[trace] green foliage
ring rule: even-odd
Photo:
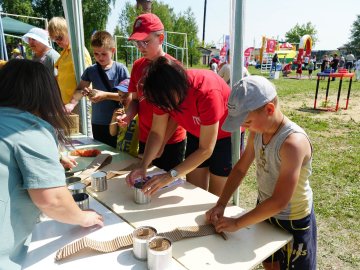
[[[1,4],[4,12],[15,14],[39,17],[45,18],[49,20],[55,16],[64,16],[63,6],[61,0],[0,0],[0,4]],[[101,30],[105,29],[108,16],[111,10],[110,4],[115,4],[116,0],[82,0],[83,13],[84,35],[85,44],[88,49],[90,46],[90,37],[94,30]],[[40,27],[44,27],[43,23],[31,20],[31,24]],[[28,23],[28,19],[18,19]]]
[[[34,13],[35,16],[39,17],[43,17],[49,19],[53,17],[58,16],[63,17],[64,15],[62,4],[62,0],[33,0],[32,2]]]
[[[317,36],[317,31],[315,27],[316,26],[313,26],[311,22],[307,22],[306,24],[302,24],[302,25],[297,24],[287,32],[285,34],[286,41],[290,43],[299,43],[301,37],[307,34],[311,36],[313,45],[315,45],[318,39]]]
[[[31,0],[0,0],[0,5],[2,6],[3,12],[13,14],[18,14],[22,15],[31,16],[33,15],[33,11],[32,2]]]
[[[350,40],[346,45],[345,43],[345,47],[355,55],[360,56],[360,15],[357,15],[357,19],[354,22],[352,26]]]
[[[104,30],[106,27],[107,18],[111,11],[111,7],[110,6],[111,0],[83,0],[82,4],[83,10],[83,18],[84,32],[85,46],[90,49],[90,38],[93,32],[97,30]]]

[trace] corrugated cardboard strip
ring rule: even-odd
[[[115,239],[107,241],[98,241],[94,240],[84,237],[72,243],[67,245],[62,248],[56,253],[55,260],[59,261],[69,256],[74,254],[83,249],[88,248],[92,250],[104,253],[114,252],[115,250],[130,248],[132,245],[132,234],[128,234],[130,235],[120,236],[115,238]],[[204,225],[183,227],[177,228],[171,231],[157,234],[159,236],[163,236],[169,239],[174,242],[187,238],[198,237],[215,234],[216,232],[214,227],[210,224]],[[224,235],[221,236],[226,240]]]

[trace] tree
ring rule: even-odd
[[[64,14],[61,0],[32,0],[33,4],[34,15],[38,17],[43,17],[49,19],[56,16],[64,16]]]
[[[305,24],[300,25],[298,23],[285,34],[286,42],[293,43],[299,43],[301,37],[307,34],[310,35],[312,40],[312,44],[315,45],[318,40],[317,35],[317,31],[310,21]]]
[[[190,7],[182,14],[180,13],[177,18],[175,22],[174,29],[175,32],[187,33],[188,49],[188,53],[189,57],[192,57],[192,62],[197,63],[198,63],[201,55],[200,51],[196,48],[199,46],[199,40],[197,36],[198,31],[198,27],[196,23],[195,17]],[[181,45],[183,41],[180,37],[179,35],[174,41],[174,44],[178,44]]]
[[[161,2],[153,1],[152,6],[152,13],[156,14],[161,20],[166,31],[171,32],[176,32],[187,33],[188,37],[187,36],[189,55],[193,54],[194,61],[198,61],[200,54],[196,48],[199,42],[197,36],[198,29],[196,23],[194,15],[190,8],[182,14],[176,15],[170,6]],[[136,8],[136,6],[127,1],[119,17],[119,24],[114,34],[127,37],[132,33],[133,24],[137,16],[141,14],[141,10]],[[178,47],[184,47],[184,35],[169,34],[167,37],[167,42]],[[118,48],[122,48],[119,54],[121,59],[127,59],[131,53],[131,49],[127,47],[126,39],[125,38],[118,41]],[[168,53],[174,56],[176,51],[168,46]],[[178,54],[178,59],[180,60],[180,54]]]
[[[55,16],[64,16],[63,6],[61,0],[0,0],[0,4],[5,12],[15,14],[31,16],[42,17],[49,20]],[[94,30],[101,30],[105,29],[108,16],[111,10],[110,4],[115,4],[116,0],[82,0],[83,12],[84,38],[86,47],[89,48],[90,44],[90,37]],[[39,27],[45,27],[40,23],[33,20],[30,23]],[[27,19],[18,19],[27,22]]]
[[[33,14],[32,1],[30,0],[0,0],[0,4],[2,8],[5,13],[15,14],[19,14],[28,16],[32,16]]]
[[[351,34],[349,42],[344,45],[348,51],[350,51],[355,55],[360,56],[360,15],[357,15],[357,19],[354,22],[351,29]]]

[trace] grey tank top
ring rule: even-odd
[[[262,134],[255,134],[254,143],[256,166],[256,173],[258,185],[258,201],[260,203],[272,196],[276,184],[278,179],[280,169],[281,161],[279,152],[282,145],[288,136],[294,133],[299,133],[304,134],[311,144],[310,140],[304,130],[292,121],[288,120],[286,124],[277,132],[266,147],[262,155]],[[312,160],[312,156],[307,163],[303,165],[301,169],[298,183],[293,195],[288,205],[279,213],[274,217],[283,220],[295,220],[303,218],[310,214],[312,209],[313,199],[312,189],[309,184],[309,180],[312,170],[311,164]]]

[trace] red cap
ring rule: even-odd
[[[140,41],[146,39],[151,32],[155,32],[157,31],[164,30],[164,27],[160,19],[154,14],[150,13],[146,13],[146,14],[139,15],[136,19],[133,28],[133,32],[129,38],[127,39],[130,40],[138,40]]]

